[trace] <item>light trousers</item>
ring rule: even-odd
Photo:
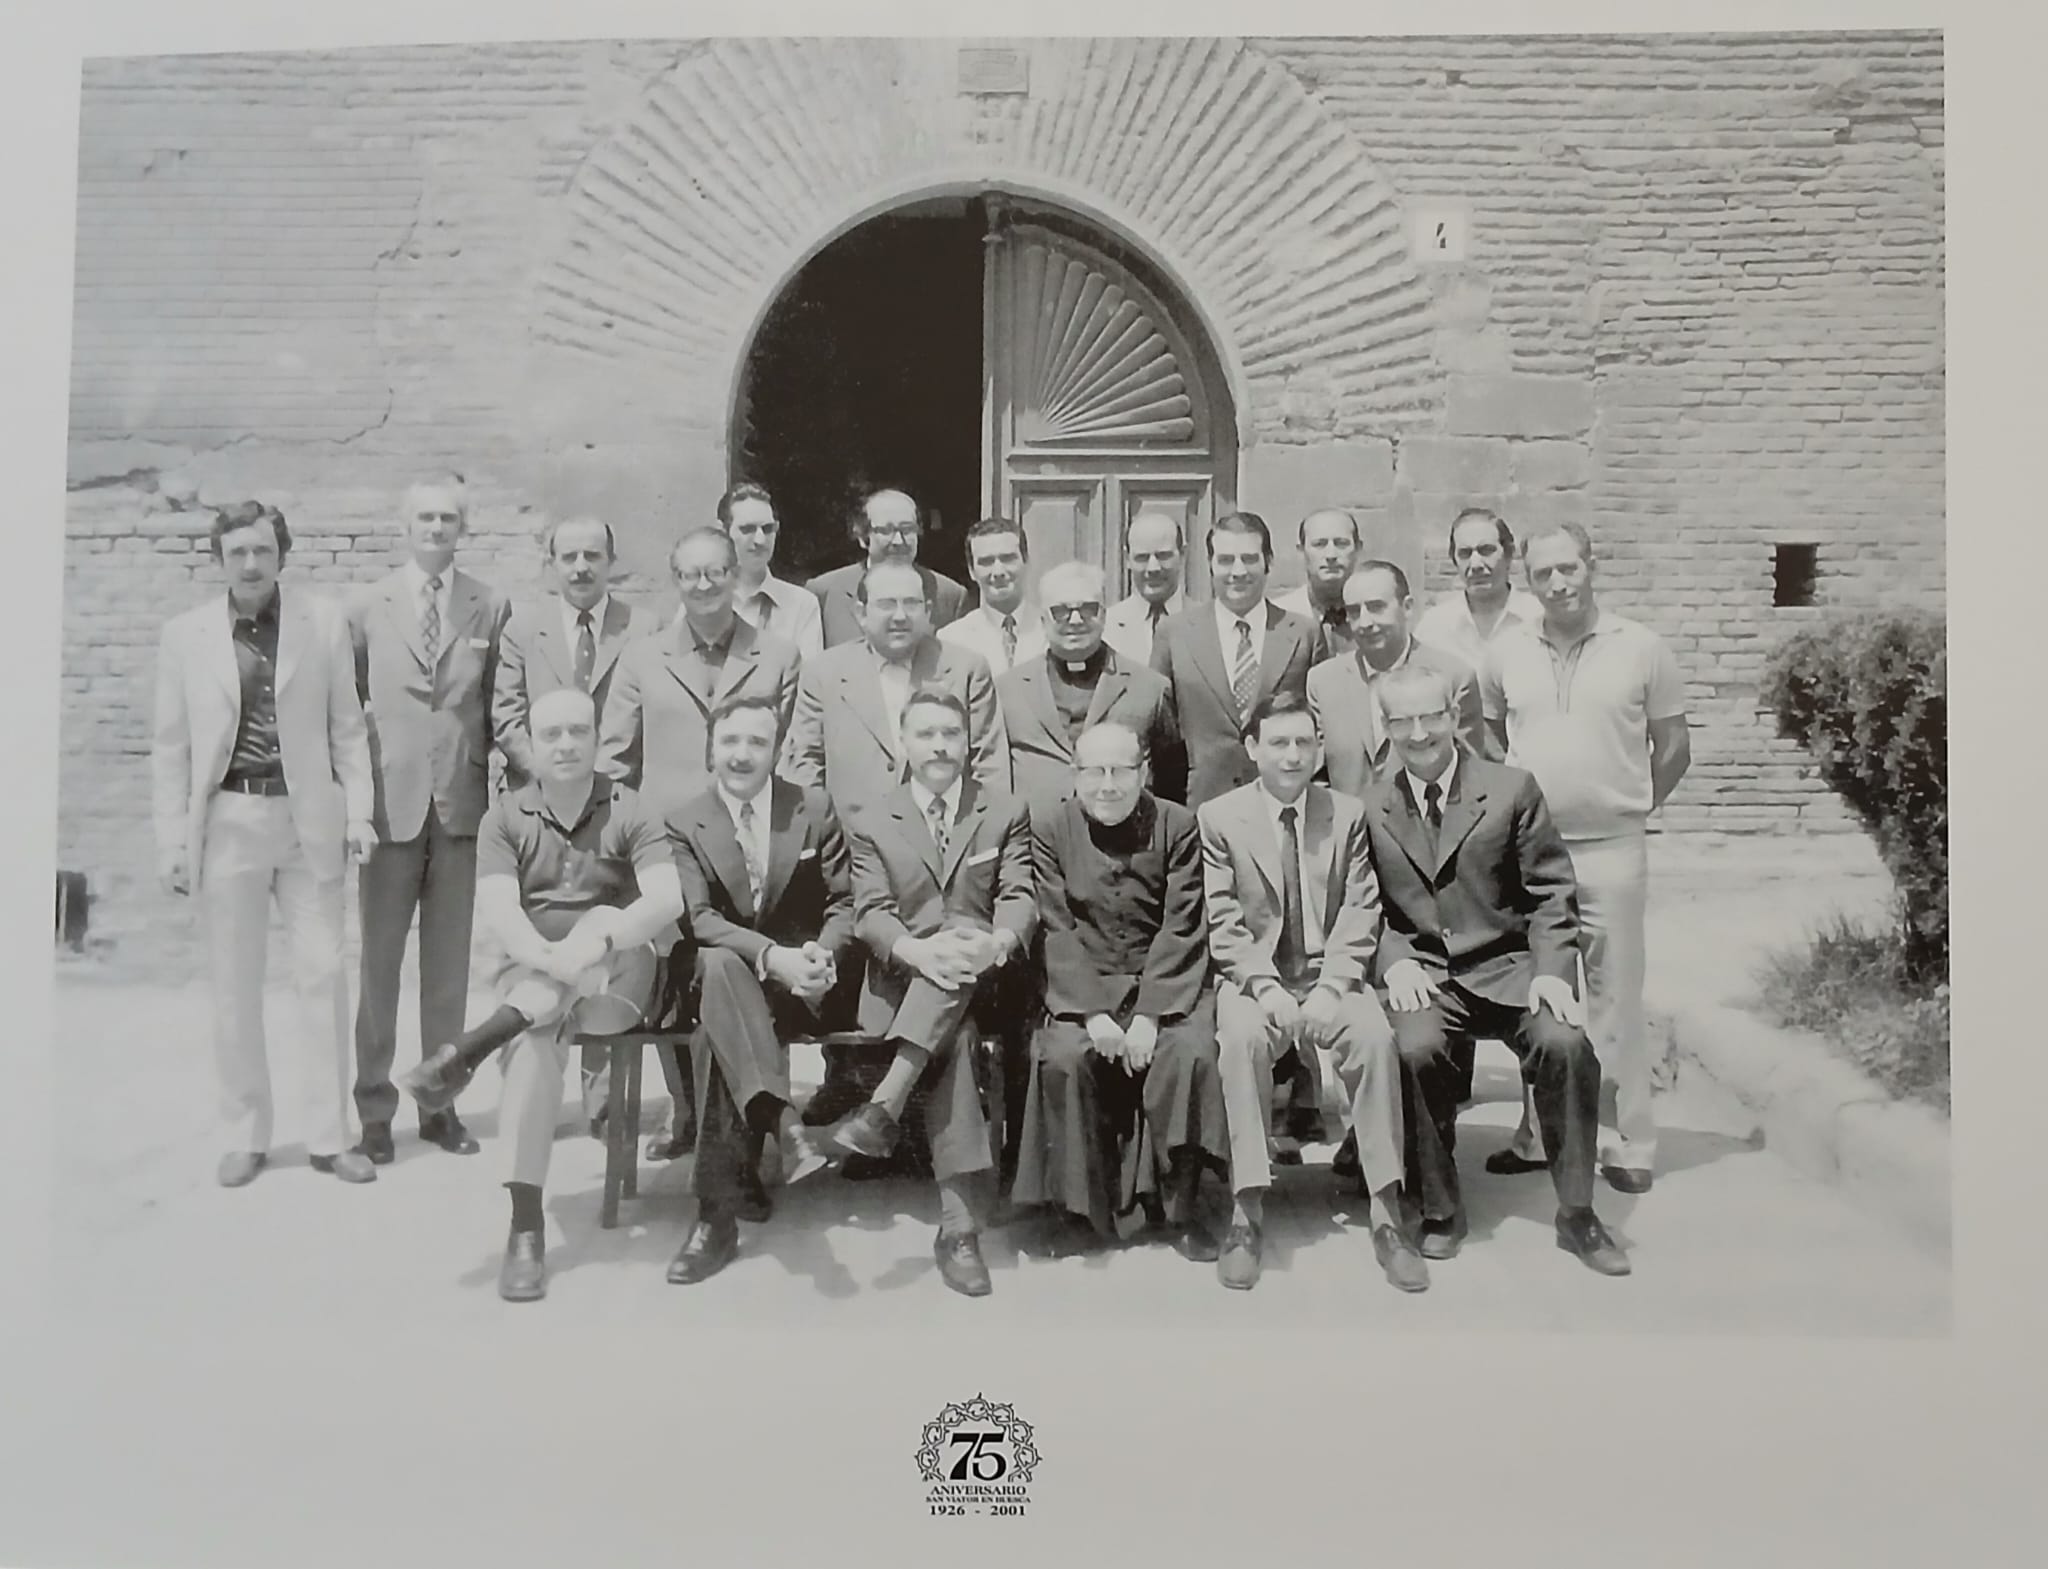
[[[316,864],[301,845],[287,799],[220,792],[209,807],[199,886],[213,1006],[213,1040],[221,1116],[228,1150],[267,1153],[273,1136],[274,1114],[264,1023],[264,997],[270,908],[274,899],[291,951],[300,1053],[303,1059],[302,1110],[306,1148],[311,1156],[332,1156],[349,1147],[347,992],[342,964],[344,861],[337,849],[329,864]]]

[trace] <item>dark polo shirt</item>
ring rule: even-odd
[[[228,778],[278,780],[283,778],[277,730],[275,697],[281,591],[275,588],[267,601],[254,615],[244,615],[228,600],[232,642],[237,662],[240,702],[237,732],[226,771]]]
[[[588,803],[575,824],[564,825],[546,808],[538,781],[500,795],[480,828],[477,853],[477,876],[510,875],[518,880],[523,910],[541,936],[553,942],[567,936],[583,913],[598,906],[627,907],[639,897],[637,872],[672,863],[667,828],[632,791],[597,777]]]

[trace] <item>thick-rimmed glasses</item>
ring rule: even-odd
[[[1103,615],[1105,607],[1101,601],[1046,605],[1046,613],[1054,622],[1064,624],[1080,624],[1095,620]]]
[[[1090,784],[1119,783],[1134,780],[1142,769],[1142,764],[1126,765],[1093,765],[1077,766],[1075,772],[1079,781]]]
[[[911,524],[888,524],[870,525],[868,533],[869,539],[878,538],[904,540],[916,540],[921,532],[919,525]]]
[[[677,569],[675,574],[678,584],[683,586],[700,585],[716,588],[731,577],[731,568],[722,566],[691,569]]]

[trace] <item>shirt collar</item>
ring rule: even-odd
[[[611,595],[607,592],[589,609],[594,632],[601,633],[607,615]],[[576,630],[579,616],[583,614],[564,597],[561,601],[565,626],[572,636]]]
[[[1447,800],[1459,768],[1458,749],[1454,742],[1451,752],[1450,760],[1444,771],[1434,782],[1438,786],[1440,802]],[[1402,773],[1410,795],[1411,803],[1419,814],[1422,810],[1428,783],[1404,767]]]
[[[407,575],[413,597],[418,598],[426,589],[428,577],[415,560],[409,559],[404,563],[403,569]],[[452,562],[440,575],[441,587],[439,591],[440,596],[446,596],[451,589],[455,568]]]
[[[921,817],[929,818],[934,795],[921,781],[913,779],[910,783],[913,798]],[[945,803],[945,816],[948,822],[957,820],[964,776],[960,779],[956,779],[943,798]]]
[[[1242,616],[1230,610],[1218,596],[1213,602],[1220,631],[1234,635],[1236,625],[1241,622],[1248,623],[1255,634],[1262,634],[1266,601],[1262,600]]]
[[[1283,803],[1268,789],[1262,779],[1258,784],[1259,793],[1270,817],[1277,823],[1281,812],[1291,807],[1298,812],[1298,821],[1305,820],[1307,799],[1309,793],[1306,789],[1293,803]]]
[[[731,792],[721,779],[715,785],[716,792],[737,830],[741,808],[745,803]],[[760,798],[772,794],[772,782],[753,798],[757,826],[767,818],[768,813]]]
[[[1027,597],[1013,611],[1003,612],[985,604],[978,607],[995,629],[1000,630],[1004,616],[1008,615],[1013,619],[1016,629],[1020,634],[1036,617],[1035,609]]]
[[[548,806],[540,780],[535,779],[521,787],[514,795],[515,804],[524,812],[564,827],[572,834],[585,823],[597,808],[611,799],[612,787],[603,776],[593,775],[589,796],[582,811],[574,823],[563,825]]]
[[[226,596],[231,626],[245,619],[251,620],[260,627],[277,625],[281,612],[281,585],[273,585],[272,591],[266,602],[251,616],[246,617],[235,605],[231,595]]]
[[[1610,627],[1600,607],[1596,603],[1585,631],[1567,644],[1560,644],[1551,638],[1546,618],[1539,614],[1531,625],[1540,641],[1557,648],[1570,648],[1590,640]]]
[[[739,627],[744,619],[735,614],[725,633],[714,641],[707,642],[701,639],[689,621],[686,612],[679,609],[677,613],[677,625],[680,641],[687,649],[705,653],[729,652],[739,633]]]

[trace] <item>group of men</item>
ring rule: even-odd
[[[1559,1245],[1605,1275],[1630,1266],[1592,1208],[1594,1170],[1626,1194],[1651,1186],[1655,1141],[1642,1010],[1645,824],[1689,763],[1682,684],[1669,649],[1648,629],[1597,605],[1593,545],[1576,524],[1539,527],[1522,546],[1491,511],[1461,513],[1447,542],[1462,588],[1418,616],[1405,572],[1364,554],[1354,518],[1323,509],[1298,526],[1307,583],[1269,599],[1273,539],[1256,513],[1221,515],[1205,535],[1209,601],[1187,600],[1182,521],[1147,511],[1125,530],[1129,595],[1114,600],[1099,566],[1062,560],[1032,580],[1028,532],[999,517],[966,531],[975,594],[916,561],[925,517],[900,489],[869,494],[851,522],[862,559],[799,587],[776,577],[773,498],[743,482],[669,554],[679,609],[664,622],[610,593],[617,542],[601,521],[561,521],[545,537],[553,593],[519,609],[453,564],[469,518],[463,483],[452,476],[405,493],[406,563],[341,606],[278,581],[292,542],[282,514],[256,501],[218,512],[210,536],[228,591],[167,624],[160,661],[154,769],[162,880],[203,908],[231,1188],[266,1166],[273,1122],[261,1008],[271,898],[293,950],[313,1168],[362,1183],[391,1159],[402,1090],[429,1146],[475,1153],[455,1103],[479,1067],[501,1055],[511,1221],[498,1286],[509,1301],[545,1294],[542,1195],[574,1038],[632,1026],[649,1010],[664,955],[690,968],[697,1045],[666,1065],[676,1111],[649,1154],[695,1153],[696,1216],[667,1272],[680,1285],[715,1276],[774,1207],[762,1174],[770,1140],[785,1184],[834,1163],[926,1159],[939,1190],[938,1273],[966,1296],[991,1289],[979,1242],[1006,1183],[1014,1211],[1042,1210],[1055,1255],[1110,1246],[1137,1220],[1241,1290],[1260,1278],[1266,1191],[1333,1098],[1346,1131],[1333,1168],[1366,1199],[1374,1257],[1393,1286],[1417,1292],[1467,1233],[1454,1139],[1477,1040],[1505,1041],[1523,1065],[1523,1124],[1489,1170],[1550,1170]],[[350,1145],[342,890],[347,861],[360,862],[361,955]],[[422,1062],[393,1080],[401,960],[417,912]],[[493,1013],[465,1030],[473,918],[491,936]],[[799,1107],[788,1074],[792,1039],[826,1042],[826,1083]],[[584,1062],[584,1115],[595,1131],[608,1114],[600,1061]],[[1601,1132],[1602,1074],[1616,1090],[1613,1134]]]

